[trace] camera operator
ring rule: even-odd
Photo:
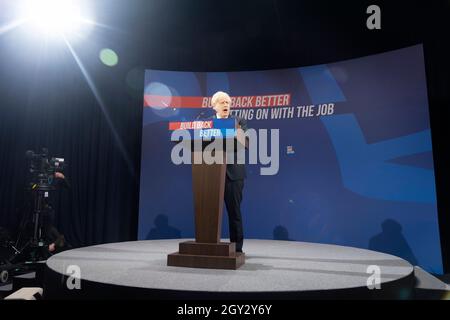
[[[55,211],[48,200],[46,200],[44,205],[46,214],[42,218],[42,223],[44,239],[47,241],[48,245],[47,247],[50,254],[54,254],[65,249],[65,248],[69,247],[67,243],[63,234],[59,232],[55,225]],[[55,186],[58,188],[62,187],[66,189],[70,189],[70,185],[68,180],[62,172],[56,171],[54,175],[55,180],[54,181]]]
[[[59,232],[55,225],[55,210],[52,204],[60,202],[56,199],[61,188],[70,189],[70,185],[63,172],[65,166],[64,159],[60,158],[48,158],[48,148],[43,148],[41,153],[35,153],[30,150],[26,152],[26,157],[29,161],[29,167],[28,186],[26,189],[29,193],[29,198],[31,201],[32,207],[28,214],[24,216],[17,243],[24,240],[28,240],[21,250],[27,256],[25,252],[29,252],[31,260],[38,260],[45,259],[52,255],[69,247],[63,234]],[[25,238],[21,238],[24,231]]]

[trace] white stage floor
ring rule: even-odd
[[[68,265],[79,265],[81,273],[81,284],[86,281],[91,286],[95,284],[119,287],[149,289],[159,291],[182,292],[186,295],[193,292],[234,294],[238,296],[245,293],[250,297],[255,293],[268,293],[266,294],[335,291],[358,289],[367,290],[367,280],[378,267],[380,272],[381,288],[411,276],[413,272],[413,266],[403,259],[390,255],[372,251],[342,246],[286,241],[260,240],[245,240],[246,263],[237,270],[199,269],[167,266],[167,254],[178,251],[178,243],[190,239],[177,239],[175,240],[159,240],[113,243],[70,250],[51,257],[47,262],[48,269],[62,276],[66,275]]]

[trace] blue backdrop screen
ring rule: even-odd
[[[435,273],[443,273],[440,243],[425,72],[422,45],[417,45],[399,50],[330,64],[286,69],[244,72],[183,72],[146,70],[145,81],[138,239],[194,238],[194,222],[191,165],[174,165],[171,160],[171,151],[174,145],[170,140],[169,122],[189,121],[213,114],[208,98],[218,90],[229,92],[233,99],[233,114],[246,118],[251,129],[279,129],[279,169],[276,175],[260,175],[261,164],[248,164],[242,204],[245,238],[275,239],[327,243],[367,248],[396,255]],[[224,211],[223,237],[228,237],[227,213]]]

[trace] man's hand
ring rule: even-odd
[[[64,179],[65,179],[65,177],[63,173],[59,172],[55,172],[55,178]]]
[[[50,252],[54,252],[56,248],[55,243],[51,243],[48,247],[48,249]]]

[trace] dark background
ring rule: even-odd
[[[88,82],[64,41],[46,41],[32,30],[20,28],[0,33],[0,224],[14,232],[28,207],[24,190],[28,168],[24,151],[48,147],[50,156],[64,157],[69,165],[65,173],[72,185],[71,189],[52,192],[51,197],[57,212],[56,224],[73,246],[79,246],[136,239],[138,212],[140,154],[142,118],[144,69],[204,71],[219,71],[254,70],[305,66],[337,61],[396,49],[420,43],[424,44],[436,177],[440,225],[445,271],[450,271],[450,237],[449,200],[446,192],[449,188],[449,154],[446,139],[449,133],[446,112],[450,102],[450,64],[449,35],[450,1],[286,1],[264,0],[252,1],[98,0],[88,2],[96,21],[107,26],[97,26],[82,40],[71,44],[89,77]],[[382,30],[367,30],[366,25],[366,8],[373,3],[381,7]],[[104,66],[98,57],[101,48],[111,48],[118,54],[119,62],[115,67]],[[12,1],[0,1],[0,27],[14,19],[14,10],[10,9]],[[95,85],[95,95],[90,84]]]

